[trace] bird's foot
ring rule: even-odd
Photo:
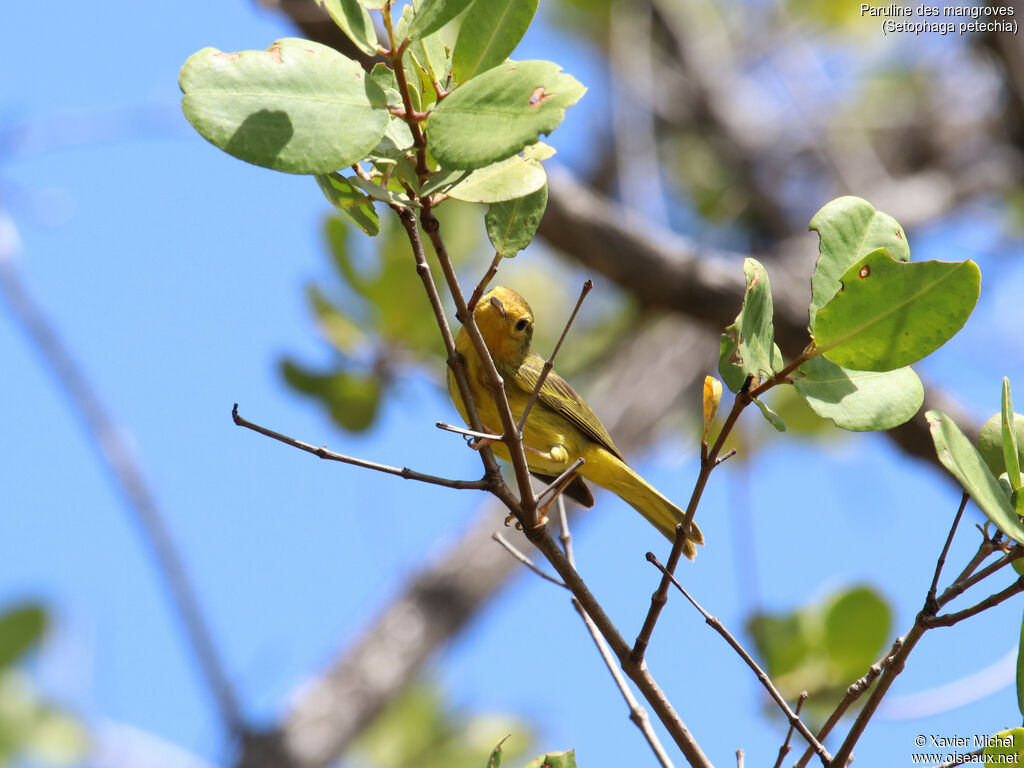
[[[505,518],[504,524],[507,528],[514,522],[515,530],[523,531],[522,523],[514,517],[516,516],[511,514]],[[551,504],[550,504],[538,509],[539,514],[539,518],[537,526],[538,528],[545,525],[550,521],[546,514],[547,507]]]
[[[531,446],[524,443],[524,450],[529,451],[549,461],[562,464],[569,464],[569,455],[563,445],[559,444],[553,445],[546,451]]]

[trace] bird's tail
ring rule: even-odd
[[[674,541],[676,526],[684,520],[685,513],[660,493],[622,461],[603,448],[597,447],[603,455],[596,462],[588,459],[583,468],[584,474],[598,484],[616,494],[632,506],[669,539]],[[692,561],[696,554],[696,545],[704,545],[704,537],[696,523],[692,521],[690,533],[684,545],[683,554]]]

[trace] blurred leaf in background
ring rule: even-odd
[[[883,652],[892,626],[892,612],[886,600],[871,586],[859,585],[844,589],[821,600],[790,612],[775,613],[757,612],[748,621],[747,627],[766,670],[784,697],[793,700],[804,690],[810,694],[804,710],[813,721],[820,720],[839,702],[852,682],[865,674]]]
[[[530,727],[514,717],[506,715],[466,715],[454,712],[445,702],[440,691],[429,683],[422,682],[412,686],[384,712],[373,723],[359,739],[345,763],[345,768],[484,768],[498,743],[502,743],[502,758],[506,765],[516,765],[522,762],[533,739]]]
[[[86,753],[87,741],[84,729],[74,718],[40,697],[26,674],[19,668],[42,642],[49,624],[48,616],[43,606],[37,603],[25,603],[9,607],[0,614],[0,766],[15,765],[25,760],[51,765],[69,765],[82,759]]]

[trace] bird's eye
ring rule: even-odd
[[[515,330],[520,332],[526,329],[528,322],[524,317],[518,321],[514,326]]]

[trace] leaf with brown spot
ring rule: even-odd
[[[225,53],[209,47],[192,55],[183,66],[178,80],[184,94],[182,108],[188,120],[205,139],[241,160],[285,172],[307,174],[330,173],[363,159],[381,140],[389,120],[384,93],[372,78],[365,78],[359,65],[331,48],[305,40],[286,38],[273,43],[267,50]]]
[[[488,70],[452,91],[430,114],[425,125],[432,154],[445,170],[469,170],[479,168],[509,157],[536,143],[541,134],[549,134],[563,121],[566,108],[576,103],[586,91],[585,87],[553,63],[545,61],[506,62],[505,65]],[[543,89],[544,98],[534,106],[530,102],[539,87]]]

